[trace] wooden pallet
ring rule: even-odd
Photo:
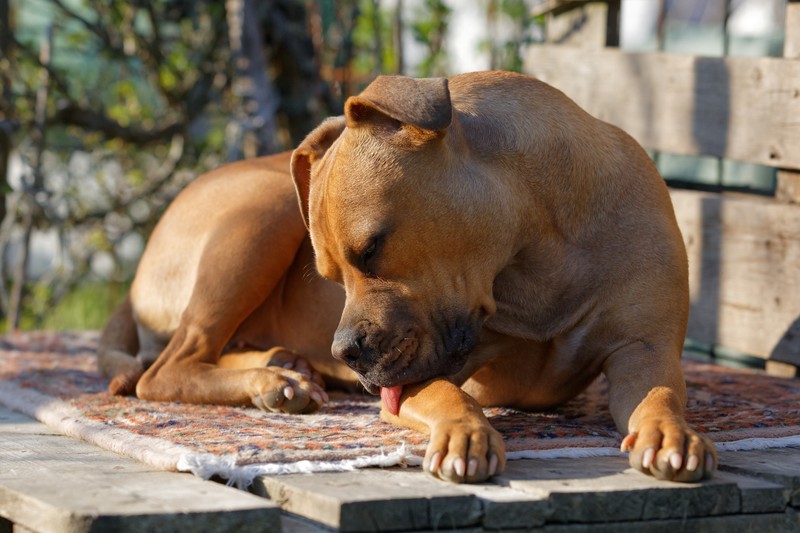
[[[762,358],[769,373],[796,376],[800,365],[800,175],[800,128],[795,117],[800,116],[800,0],[788,0],[785,7],[784,57],[713,57],[662,52],[631,52],[617,48],[620,0],[541,0],[540,13],[548,13],[547,43],[526,48],[523,71],[560,89],[591,114],[622,128],[648,150],[673,154],[719,157],[776,168],[776,196],[769,198],[755,195],[672,190],[672,200],[689,255],[691,310],[687,336],[692,340]]]
[[[417,469],[370,469],[344,473],[260,477],[251,488],[258,496],[184,474],[156,471],[132,460],[61,435],[34,420],[0,407],[0,533],[13,531],[60,532],[107,531],[269,531],[310,532],[331,530],[354,531],[530,530],[574,532],[587,531],[800,531],[800,448],[721,454],[722,470],[713,480],[696,484],[664,483],[630,470],[625,459],[615,457],[511,461],[506,472],[489,483],[477,485],[454,485],[436,480]]]

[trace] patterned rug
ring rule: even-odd
[[[0,337],[0,403],[31,416],[63,432],[162,469],[188,471],[204,477],[220,476],[238,485],[246,485],[255,475],[354,469],[367,466],[420,465],[427,437],[379,421],[380,401],[372,396],[332,394],[330,403],[311,415],[266,414],[256,409],[149,402],[111,396],[106,391],[107,381],[98,374],[95,359],[97,332],[60,333],[32,332]],[[688,416],[690,423],[718,443],[719,450],[739,450],[800,445],[800,381],[772,377],[753,371],[736,370],[685,361],[684,366],[690,393]],[[485,410],[493,426],[503,435],[511,459],[542,457],[570,457],[619,454],[620,438],[607,408],[606,384],[602,378],[583,394],[558,410],[536,413],[496,408]]]

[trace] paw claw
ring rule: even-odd
[[[634,445],[638,434],[636,432],[632,432],[625,437],[622,442],[620,447],[620,451],[624,453],[630,450]]]
[[[467,470],[467,476],[470,477],[474,477],[477,472],[479,464],[479,462],[477,458],[471,458],[468,463]]]
[[[646,469],[650,469],[653,463],[653,460],[655,456],[655,450],[652,448],[648,448],[644,453],[642,461],[642,466]]]
[[[683,420],[677,417],[646,419],[640,423],[636,431],[624,439],[620,449],[630,450],[630,462],[631,466],[658,479],[682,482],[696,482],[703,478],[711,477],[716,468],[716,457],[714,445],[710,440],[689,428]]]
[[[489,476],[493,476],[497,473],[498,465],[498,459],[497,455],[493,454],[490,456],[489,463]]]
[[[260,374],[251,398],[253,405],[266,411],[289,413],[304,413],[313,411],[323,404],[324,390],[320,385],[298,372],[273,366],[261,370],[264,374]]]
[[[461,478],[465,476],[466,472],[466,468],[465,461],[459,457],[453,463],[453,468],[457,476]]]
[[[430,473],[435,474],[439,471],[441,464],[441,455],[439,452],[435,452],[431,458],[429,463],[427,469]]]
[[[681,454],[677,453],[673,453],[669,458],[669,462],[672,467],[675,471],[679,470],[683,462],[683,460]]]
[[[472,483],[484,481],[502,470],[504,462],[504,448],[501,435],[484,419],[469,419],[433,427],[424,465],[424,469],[440,479],[458,483]]]

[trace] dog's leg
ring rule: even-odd
[[[281,283],[305,234],[299,217],[291,219],[279,212],[261,214],[262,220],[272,214],[276,220],[263,222],[254,232],[254,225],[230,224],[224,228],[224,235],[210,237],[201,259],[193,292],[176,331],[167,346],[139,381],[136,391],[140,398],[149,400],[230,405],[253,405],[266,410],[290,412],[310,412],[324,401],[324,392],[321,386],[299,372],[275,366],[255,368],[222,368],[217,365],[225,347],[243,321],[253,313]],[[232,253],[224,242],[247,243]]]
[[[226,337],[215,325],[210,327],[197,325],[187,326],[182,324],[165,350],[141,378],[136,388],[137,396],[143,399],[157,401],[181,401],[186,403],[228,405],[253,405],[265,410],[295,413],[312,411],[325,401],[326,395],[322,386],[314,382],[311,376],[278,366],[268,366],[253,368],[241,368],[221,367],[217,365],[218,354],[223,348],[216,339]]]
[[[102,332],[98,346],[98,365],[101,372],[104,376],[110,379],[109,392],[115,395],[130,395],[134,393],[136,385],[145,370],[141,362],[136,356],[139,346],[136,324],[133,318],[130,300],[126,297],[123,303],[117,308]]]
[[[309,362],[305,357],[284,347],[278,346],[264,351],[244,349],[226,352],[220,359],[218,365],[221,368],[241,369],[267,367],[265,366],[277,367],[297,372],[305,376],[322,387],[326,386],[322,375]]]
[[[689,427],[684,416],[687,397],[685,384],[680,363],[680,353],[666,346],[658,346],[640,341],[617,351],[606,360],[605,371],[610,383],[609,395],[611,412],[621,433],[627,434],[622,445],[622,451],[630,450],[630,463],[632,467],[661,479],[680,481],[694,481],[711,476],[717,466],[716,451],[712,442]]]
[[[423,465],[425,470],[443,479],[455,482],[480,482],[505,469],[505,449],[501,436],[489,423],[477,402],[455,385],[445,380],[436,379],[425,383],[404,387],[398,415],[391,414],[383,405],[381,416],[385,421],[430,434],[430,439]]]

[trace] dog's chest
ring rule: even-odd
[[[590,292],[585,289],[586,285],[555,274],[527,268],[510,268],[503,271],[496,279],[492,290],[497,306],[497,312],[488,319],[486,326],[499,333],[516,337],[539,341],[549,340],[573,328],[593,305]]]

